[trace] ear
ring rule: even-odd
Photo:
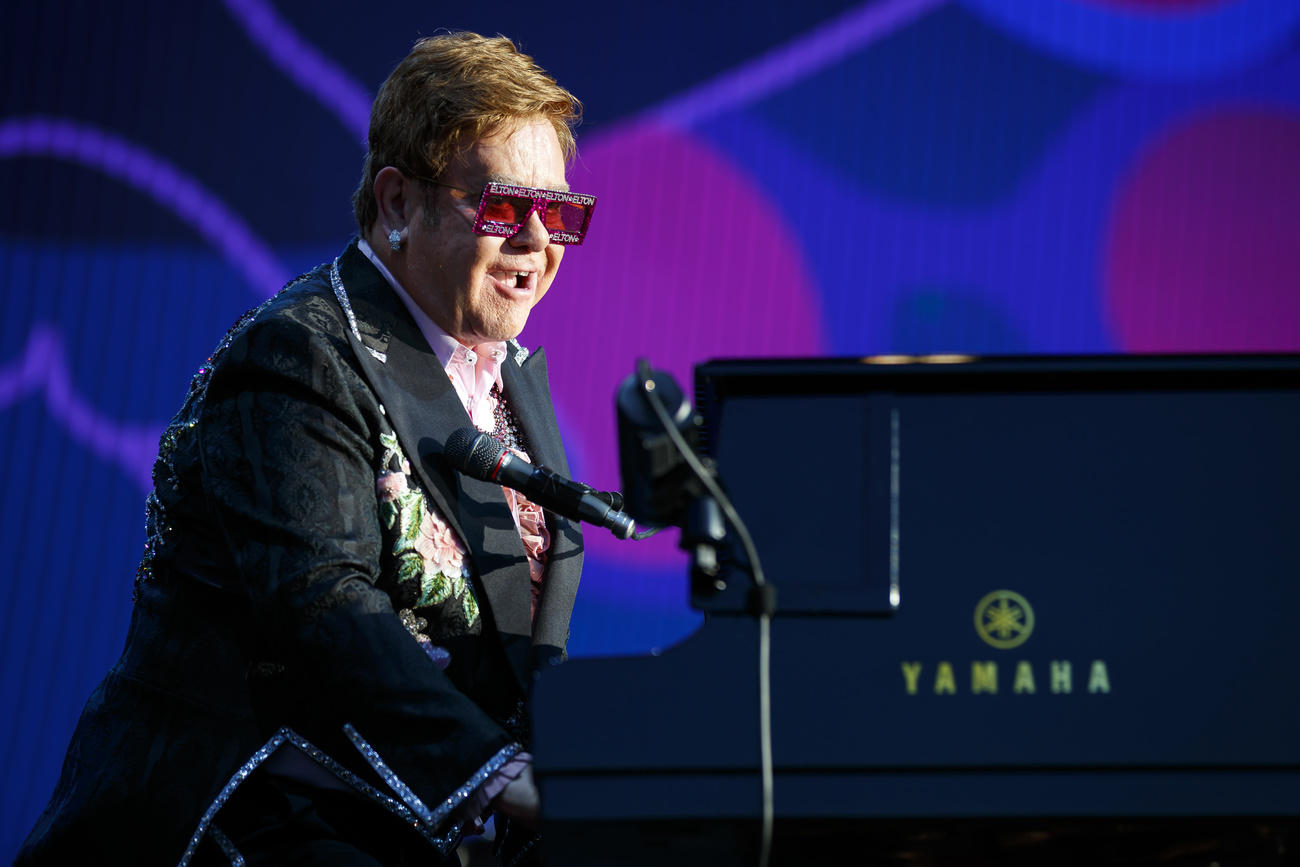
[[[397,229],[405,236],[407,227],[413,216],[413,207],[416,201],[412,198],[416,193],[416,182],[406,178],[398,169],[387,165],[377,173],[373,189],[378,209],[377,229],[380,235],[386,236],[390,230]]]

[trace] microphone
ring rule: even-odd
[[[532,501],[570,519],[603,526],[620,539],[627,539],[635,532],[633,519],[611,505],[615,496],[621,506],[621,497],[615,493],[602,494],[587,486],[565,478],[540,465],[530,464],[512,453],[489,435],[468,426],[452,432],[445,444],[444,453],[455,466],[469,476],[509,487],[522,493]]]

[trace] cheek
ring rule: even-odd
[[[546,250],[547,261],[546,270],[539,283],[539,289],[533,301],[534,307],[542,299],[547,292],[558,271],[565,249],[563,245],[549,245]]]

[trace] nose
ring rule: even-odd
[[[511,245],[533,251],[541,251],[549,245],[549,233],[541,218],[541,214],[538,209],[534,208],[516,233],[508,239]]]

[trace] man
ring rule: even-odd
[[[541,356],[514,341],[556,276],[565,247],[584,236],[595,199],[562,192],[580,104],[508,40],[461,33],[421,40],[385,83],[372,108],[369,152],[354,203],[361,234],[338,259],[303,276],[237,323],[193,380],[186,402],[162,437],[130,632],[122,657],[88,702],[51,803],[30,837],[18,863],[431,864],[453,856],[462,835],[495,809],[500,824],[536,826],[538,805],[526,747],[525,691],[534,667],[562,655],[583,552],[578,527],[515,494],[459,474],[441,454],[449,433],[473,424],[540,464],[567,471]]]

